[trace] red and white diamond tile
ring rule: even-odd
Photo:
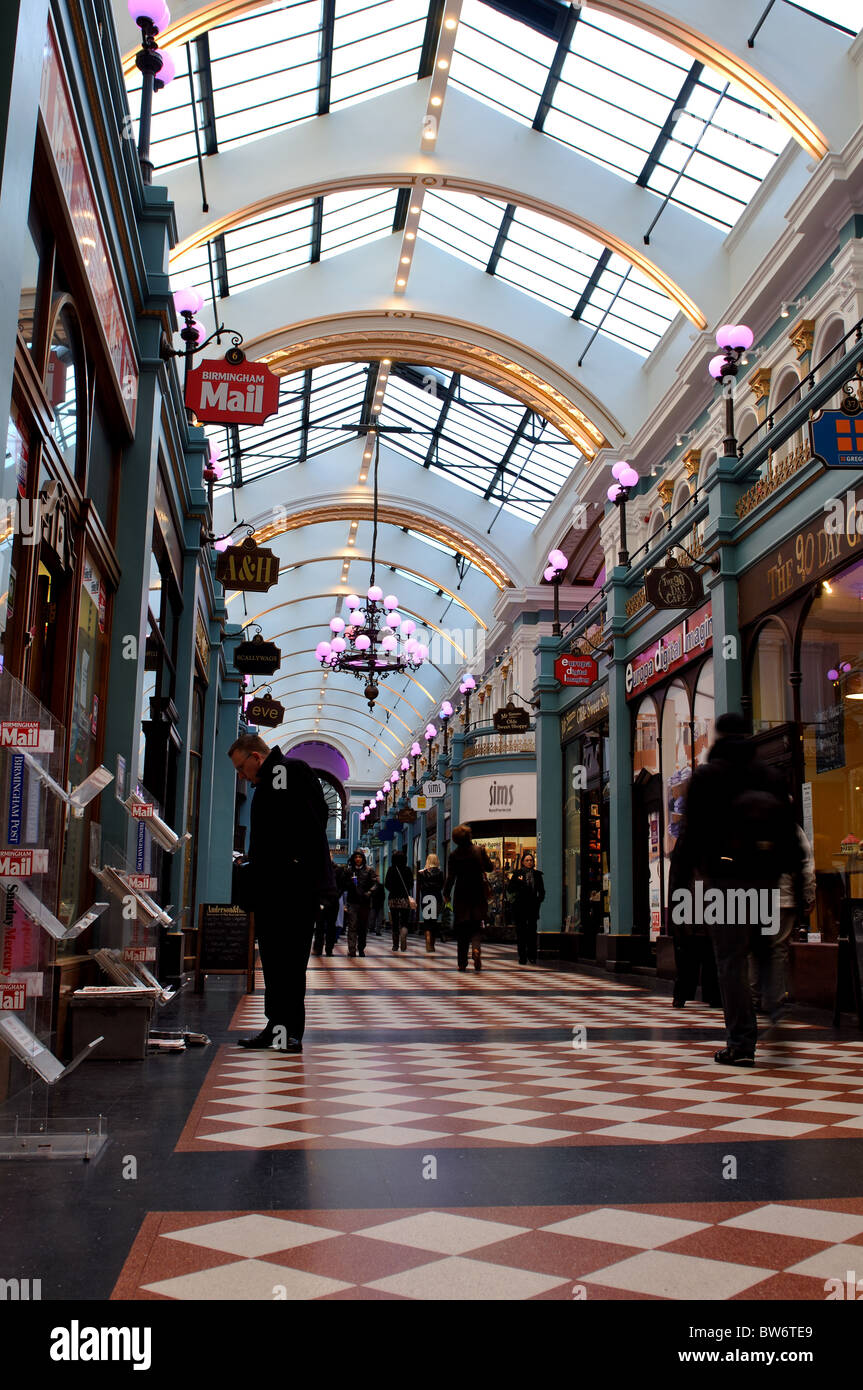
[[[444,1209],[149,1213],[145,1219],[112,1295],[115,1300],[215,1300],[406,1299],[421,1300],[650,1299],[671,1300],[824,1300],[826,1280],[845,1280],[847,1271],[863,1268],[863,1199],[811,1201]]]
[[[310,1045],[301,1056],[221,1047],[177,1145],[178,1150],[405,1147],[540,1146],[781,1139],[863,1137],[863,1042],[809,1044],[795,1040],[793,1048],[763,1048],[756,1069],[724,1069],[713,1062],[710,1045],[588,1041],[587,1048],[575,1051],[569,1043]]]

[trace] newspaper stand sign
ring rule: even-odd
[[[279,377],[263,363],[249,362],[238,351],[225,358],[204,360],[189,371],[184,397],[186,406],[190,408],[201,423],[262,425],[270,416],[279,413]],[[240,361],[229,360],[234,356],[240,356]]]
[[[554,675],[561,685],[568,686],[590,686],[596,682],[598,674],[597,662],[594,658],[578,655],[564,655],[556,659],[554,666]]]

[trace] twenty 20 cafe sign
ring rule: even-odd
[[[279,410],[279,379],[265,364],[245,361],[236,362],[220,359],[203,361],[189,372],[185,393],[185,403],[202,423],[242,424],[260,425]]]
[[[670,672],[677,670],[690,660],[712,647],[712,605],[708,603],[668,631],[652,646],[638,655],[627,665],[625,674],[627,698],[634,698],[662,679]]]

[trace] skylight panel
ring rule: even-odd
[[[316,110],[320,33],[320,0],[308,0],[304,3],[275,6],[208,31],[217,137],[221,149],[244,142],[269,130],[312,116]]]
[[[382,236],[391,234],[397,195],[394,189],[374,190],[365,189],[331,194],[325,197],[324,202],[321,244],[321,260],[335,254],[346,247],[365,244]]]
[[[444,246],[450,252],[484,269],[488,262],[506,205],[502,202],[472,195],[429,191],[425,196],[418,229],[419,235]]]
[[[537,33],[526,25],[491,10],[477,0],[464,0],[450,72],[450,81],[483,101],[507,112],[527,124],[532,123],[556,48],[552,40]]]
[[[330,108],[348,104],[373,92],[378,93],[416,80],[428,9],[427,0],[384,0],[358,5],[355,0],[337,0],[334,39]]]
[[[308,263],[310,258],[312,215],[311,202],[292,206],[286,211],[257,218],[225,233],[225,241],[228,283],[232,293],[260,282],[274,278]]]
[[[150,155],[155,168],[176,164],[195,157],[196,153],[190,101],[187,54],[186,45],[178,45],[171,48],[176,64],[176,75],[172,83],[155,95],[152,112]],[[136,67],[133,76],[126,81],[130,111],[133,115],[135,134],[137,140],[141,93],[141,76]]]

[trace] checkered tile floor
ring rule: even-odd
[[[698,1002],[688,1003],[685,1010],[673,1010],[670,999],[616,981],[576,975],[545,967],[518,967],[514,946],[495,944],[483,946],[483,972],[457,973],[454,944],[449,943],[431,956],[411,937],[411,952],[395,957],[384,939],[374,939],[365,958],[337,955],[310,959],[306,1005],[307,1028],[339,1031],[350,1029],[464,1028],[610,1026],[655,1028],[721,1028],[721,1013]],[[229,1025],[233,1031],[259,1032],[265,1022],[263,994],[243,997]],[[810,1024],[792,1020],[786,1028],[796,1032],[808,1032]]]
[[[846,1280],[847,1270],[863,1271],[863,1199],[833,1201],[605,1206],[446,1209],[151,1213],[146,1217],[112,1297],[119,1300],[361,1300],[368,1299],[456,1300],[637,1299],[672,1300],[825,1300],[827,1279]]]
[[[487,1044],[320,1045],[298,1056],[266,1051],[253,1054],[229,1047],[221,1049],[178,1144],[178,1150],[305,1148],[334,1148],[604,1145],[685,1141],[863,1137],[863,1042],[805,1043],[761,1049],[757,1069],[722,1068],[712,1061],[711,1044],[590,1041],[582,1051],[567,1042]]]

